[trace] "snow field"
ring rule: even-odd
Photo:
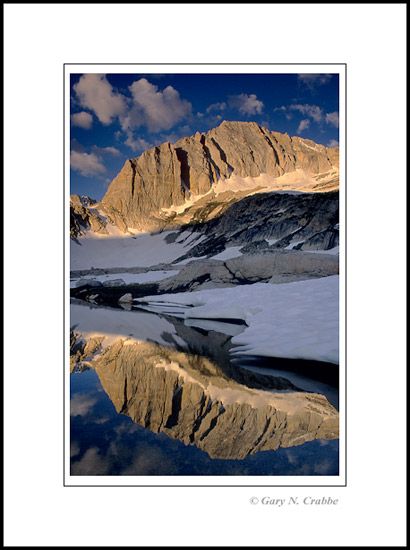
[[[165,312],[187,319],[243,319],[247,325],[244,331],[233,337],[232,341],[236,346],[233,350],[233,354],[254,355],[323,361],[337,364],[339,360],[339,276],[328,277],[277,285],[265,283],[258,283],[223,289],[202,290],[194,292],[145,297],[136,302],[149,302],[147,309]]]

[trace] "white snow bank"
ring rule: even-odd
[[[178,206],[174,205],[168,208],[161,208],[160,212],[165,213],[163,214],[169,215],[174,213],[181,214],[187,209],[189,208],[201,199],[213,192],[211,188],[207,193],[200,195],[194,195],[188,190],[184,184],[183,185],[188,192],[190,198],[186,200],[183,204]]]
[[[157,311],[164,310],[168,312],[177,305],[179,316],[186,318],[217,319],[243,319],[248,326],[242,333],[233,337],[232,341],[237,347],[232,352],[243,355],[256,355],[287,358],[306,359],[338,363],[339,358],[339,275],[322,278],[276,285],[259,283],[222,289],[203,290],[192,293],[184,293],[145,297],[139,301],[149,302]],[[188,309],[178,308],[181,305],[192,306]]]
[[[291,250],[295,248],[296,248],[297,245],[304,242],[303,240],[301,241],[297,241],[290,243],[286,248],[285,246],[284,250]]]
[[[235,246],[227,248],[223,251],[211,257],[213,258],[210,259],[214,259],[225,260],[241,256],[242,254],[239,250],[245,245],[240,245],[242,246]]]
[[[186,259],[174,264],[176,267],[179,266],[185,265],[193,261],[194,261],[202,259],[206,259],[207,257],[205,254],[204,256],[196,257],[190,257]]]
[[[157,234],[141,233],[134,236],[129,235],[115,236],[102,236],[96,237],[90,232],[83,238],[79,240],[80,244],[71,240],[70,247],[71,258],[70,263],[70,270],[90,269],[92,267],[98,268],[121,267],[147,267],[163,263],[170,263],[179,257],[187,253],[190,247],[196,245],[192,236],[188,245],[185,241],[179,242],[167,243],[165,239],[173,230]],[[199,237],[202,235],[194,233]]]
[[[334,178],[339,172],[335,169],[331,170],[323,174],[319,174],[315,175],[301,169],[297,169],[294,171],[286,173],[281,176],[276,177],[263,173],[256,177],[248,177],[242,178],[233,174],[230,178],[220,179],[213,188],[216,195],[220,194],[227,191],[235,192],[251,190],[255,190],[252,194],[268,190],[286,193],[311,192],[317,184],[320,178],[320,183],[326,183]]]

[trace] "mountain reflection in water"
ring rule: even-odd
[[[173,440],[181,441],[188,454],[191,447],[206,453],[209,459],[226,462],[228,466],[220,472],[229,476],[230,461],[243,461],[248,457],[270,451],[300,446],[316,439],[323,450],[338,437],[338,413],[324,395],[303,390],[297,385],[298,377],[292,381],[285,376],[272,376],[266,368],[261,372],[232,364],[229,355],[231,334],[224,334],[198,327],[187,327],[182,320],[133,310],[128,312],[73,303],[71,307],[71,347],[72,393],[71,409],[72,427],[72,474],[107,475],[106,466],[102,467],[97,434],[104,439],[104,424],[110,425],[110,421],[95,422],[93,437],[88,439],[95,442],[86,450],[80,429],[89,431],[92,423],[84,424],[84,418],[102,396],[88,385],[77,382],[79,378],[92,381],[96,373],[102,387],[117,412],[130,418],[135,424],[152,432],[160,443]],[[109,475],[138,474],[138,469],[120,469],[117,452],[116,468]],[[333,444],[333,463],[324,474],[337,475],[337,467],[334,463],[337,453]],[[170,475],[165,463],[150,475]],[[84,462],[84,456],[92,467],[88,470],[78,466]],[[274,468],[259,473],[259,475],[272,475]],[[130,454],[134,443],[130,442],[130,448],[122,453]],[[242,330],[234,325],[227,332]],[[141,429],[135,432],[135,437],[141,433]],[[178,446],[177,454],[183,452]],[[78,448],[80,439],[82,449]]]

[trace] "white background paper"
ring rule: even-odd
[[[20,546],[373,546],[405,546],[405,321],[406,65],[406,4],[309,4],[279,5],[251,4],[149,5],[127,4],[5,4],[5,206],[4,210],[5,258],[5,546]],[[63,250],[63,143],[63,63],[98,63],[347,63],[347,190],[348,374],[347,433],[348,467],[347,488],[197,488],[83,488],[63,487],[63,387]],[[281,507],[249,504],[251,496],[276,498],[329,496],[340,501],[337,505]]]

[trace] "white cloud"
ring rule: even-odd
[[[71,169],[78,171],[82,175],[88,177],[99,176],[105,173],[106,169],[101,160],[99,156],[94,153],[89,153],[75,151],[71,151],[70,158]]]
[[[163,91],[159,91],[157,86],[150,83],[145,77],[133,82],[129,89],[133,97],[131,99],[115,91],[105,75],[91,74],[84,74],[80,79],[78,83],[73,86],[79,105],[94,112],[100,122],[106,125],[111,124],[115,118],[119,118],[122,128],[127,134],[129,144],[133,141],[127,133],[132,130],[143,125],[151,132],[157,132],[163,130],[168,130],[191,114],[192,104],[188,101],[181,98],[178,91],[171,86],[167,86]]]
[[[226,102],[218,102],[213,104],[211,104],[206,110],[207,115],[213,111],[221,111],[225,110],[227,106]]]
[[[84,129],[89,129],[92,127],[93,119],[92,115],[84,111],[83,112],[77,113],[71,115],[71,124],[74,126],[80,127]]]
[[[107,147],[102,147],[94,146],[93,145],[92,150],[96,155],[106,154],[110,154],[114,156],[120,156],[122,153],[116,148],[111,146]]]
[[[326,122],[331,125],[335,127],[338,127],[339,125],[339,113],[337,111],[330,113],[326,114]]]
[[[254,94],[240,94],[238,95],[229,96],[229,103],[230,107],[238,109],[241,114],[249,115],[258,114],[262,113],[262,110],[264,106],[263,102],[257,99],[257,96]]]
[[[307,119],[305,119],[301,121],[297,130],[298,135],[299,134],[303,132],[304,130],[308,129],[310,125],[310,121]]]
[[[335,147],[339,147],[339,143],[338,140],[333,139],[328,143],[327,147],[331,148]]]
[[[299,82],[305,84],[310,90],[314,90],[317,86],[321,86],[327,84],[330,80],[332,76],[331,74],[301,74],[298,77]]]
[[[282,106],[274,109],[274,112],[278,112],[278,111],[282,112],[285,116],[287,120],[291,120],[292,118],[292,114],[288,112],[288,108],[286,106]]]
[[[74,457],[78,455],[80,452],[80,448],[78,442],[74,441],[71,441],[70,448],[70,457]]]
[[[171,86],[167,86],[162,92],[158,90],[158,86],[153,85],[146,78],[142,78],[128,87],[132,94],[133,102],[130,111],[121,120],[123,130],[131,130],[134,128],[145,125],[151,133],[169,129],[192,113],[191,112],[191,103],[186,100],[180,98],[179,92]]]
[[[315,122],[320,123],[322,122],[324,117],[322,109],[319,106],[306,104],[302,105],[299,104],[289,105],[289,109],[299,111],[300,113],[313,119]]]
[[[96,115],[100,122],[106,125],[110,124],[116,116],[124,115],[126,108],[126,100],[124,96],[115,92],[105,75],[97,74],[86,74],[80,77],[80,81],[73,86],[74,90],[82,107],[92,110]]]
[[[103,152],[106,152],[111,154],[115,156],[117,156],[121,155],[121,152],[117,149],[114,147],[110,146],[108,147],[102,148]]]
[[[133,139],[132,132],[127,132],[127,138],[125,142],[123,142],[135,152],[142,152],[152,147],[153,145],[149,142],[142,138]]]

